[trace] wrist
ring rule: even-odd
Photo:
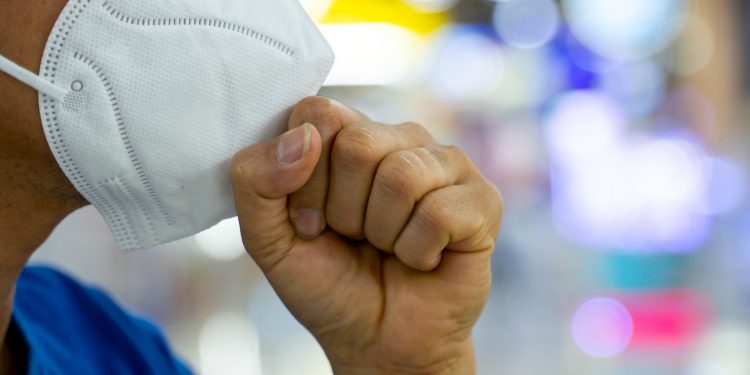
[[[455,375],[472,375],[476,373],[475,355],[472,342],[470,341],[452,349],[441,350],[442,354],[432,356],[428,354],[424,357],[433,359],[420,361],[410,357],[406,360],[398,360],[384,356],[374,356],[363,353],[359,355],[351,353],[345,357],[328,354],[334,374],[339,375]]]

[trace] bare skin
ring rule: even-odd
[[[295,147],[287,141],[283,159],[278,156],[280,138],[245,149],[234,158],[233,177],[238,208],[247,250],[264,271],[291,311],[316,337],[328,355],[337,374],[470,374],[475,372],[471,330],[484,305],[490,286],[490,260],[502,215],[502,198],[458,149],[438,145],[422,127],[413,124],[394,127],[374,123],[357,112],[322,98],[310,98],[297,105],[290,120],[290,129],[300,129],[283,139],[302,139]],[[0,337],[5,337],[12,309],[14,284],[30,256],[68,214],[87,204],[60,170],[46,143],[38,112],[37,93],[0,72],[0,252]],[[0,5],[0,53],[30,70],[37,71],[48,34],[66,0],[4,0]],[[0,373],[9,373],[13,366],[5,344],[0,359]]]
[[[37,93],[0,72],[0,175],[2,179],[0,186],[0,337],[5,337],[12,309],[14,285],[21,271],[31,255],[44,241],[63,218],[86,203],[69,182],[57,165],[47,145],[42,129],[38,110]],[[37,73],[46,40],[55,21],[66,1],[62,0],[33,1],[19,0],[0,1],[0,53],[30,70]],[[11,364],[7,347],[2,345],[1,373],[8,373]]]
[[[327,353],[336,374],[475,374],[471,331],[484,306],[491,284],[490,260],[501,223],[503,204],[499,191],[486,180],[459,149],[439,145],[423,127],[413,124],[390,126],[377,123],[342,105],[322,98],[310,98],[297,105],[289,123],[291,131],[281,138],[248,148],[234,158],[233,175],[237,205],[245,245],[292,313],[312,332]]]

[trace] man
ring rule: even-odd
[[[378,124],[344,105],[323,98],[308,98],[296,106],[289,121],[290,131],[276,139],[241,150],[233,160],[232,177],[245,246],[290,310],[320,342],[337,374],[473,374],[475,361],[470,332],[485,303],[490,286],[490,260],[501,221],[502,200],[496,189],[484,178],[459,149],[438,145],[423,127],[413,124],[390,126]],[[0,337],[5,337],[0,364],[3,373],[147,374],[188,373],[186,367],[174,357],[158,331],[146,322],[127,315],[101,292],[81,286],[68,277],[48,269],[24,269],[29,258],[64,217],[87,204],[62,173],[47,146],[38,115],[36,92],[0,73],[0,305]],[[0,1],[0,53],[31,70],[37,70],[46,38],[66,0]]]

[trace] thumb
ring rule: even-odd
[[[305,124],[271,141],[249,147],[239,152],[232,161],[232,181],[234,189],[236,207],[242,231],[243,241],[247,250],[263,270],[267,272],[282,260],[295,243],[296,235],[288,216],[287,196],[303,187],[312,174],[320,158],[322,143],[320,134],[312,124]]]

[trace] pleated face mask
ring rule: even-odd
[[[0,69],[38,90],[41,117],[48,143],[62,169],[80,193],[102,213],[120,247],[126,251],[148,248],[197,233],[235,214],[229,170],[232,156],[240,149],[269,139],[283,132],[292,106],[304,97],[317,93],[333,63],[332,51],[296,0],[70,0],[57,20],[46,46],[39,77],[0,57]]]

